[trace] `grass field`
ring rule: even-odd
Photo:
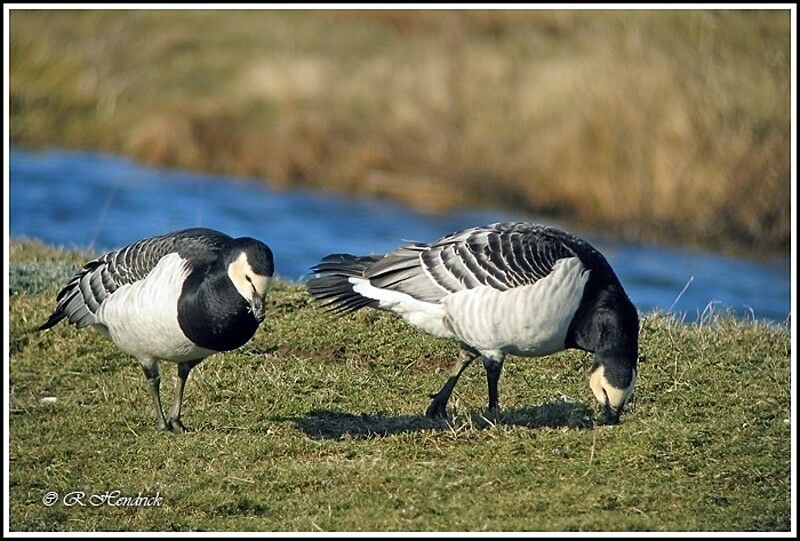
[[[279,186],[310,186],[343,192],[376,194],[435,211],[469,203],[508,206],[633,238],[670,240],[727,250],[788,251],[790,240],[790,10],[590,10],[436,11],[44,10],[13,9],[10,15],[10,138],[15,145],[96,149],[128,155],[152,164],[256,176]]]
[[[466,371],[451,402],[455,415],[447,422],[431,422],[422,417],[429,393],[439,390],[456,355],[455,345],[416,333],[396,318],[370,310],[337,320],[314,308],[302,287],[277,282],[269,295],[268,319],[252,341],[238,351],[213,356],[194,371],[187,388],[184,421],[193,431],[179,437],[157,430],[141,368],[98,334],[62,325],[43,333],[28,332],[48,317],[58,284],[84,256],[26,242],[12,242],[10,286],[10,530],[15,531],[109,530],[342,531],[555,531],[559,530],[716,531],[786,531],[790,529],[790,333],[788,325],[768,325],[715,314],[689,326],[667,315],[649,314],[642,319],[640,376],[635,398],[619,426],[600,426],[588,382],[589,354],[572,351],[540,359],[509,358],[501,382],[501,414],[489,417],[483,409],[486,394],[482,367]],[[46,492],[101,494],[114,489],[130,496],[160,494],[161,507],[142,508],[44,506]],[[164,365],[161,375],[168,393],[175,368]]]

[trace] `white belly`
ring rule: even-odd
[[[577,257],[558,260],[551,274],[531,285],[500,291],[490,287],[481,287],[454,293],[444,300],[448,321],[458,339],[490,357],[508,353],[525,356],[542,356],[563,350],[569,325],[579,306],[589,275]]]
[[[109,335],[121,350],[139,359],[154,358],[179,362],[203,358],[215,352],[197,346],[185,337],[178,323],[177,308],[183,282],[188,274],[182,258],[177,254],[170,254],[163,258],[145,279],[121,287],[102,303],[96,315],[100,323],[106,327]]]

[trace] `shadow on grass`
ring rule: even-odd
[[[380,414],[354,414],[328,410],[313,410],[304,416],[293,419],[297,428],[313,439],[339,439],[344,437],[365,438],[363,439],[430,430],[449,430],[455,427],[462,428],[485,429],[495,425],[520,426],[533,429],[540,428],[563,428],[588,429],[593,427],[593,411],[584,404],[565,401],[554,401],[539,406],[500,411],[494,414],[487,412],[471,412],[466,415],[458,415],[445,419],[432,419],[419,415],[403,415],[395,416]]]

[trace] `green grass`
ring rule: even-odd
[[[788,252],[791,235],[790,205],[791,31],[789,10],[400,10],[286,10],[13,10],[10,14],[10,138],[15,145],[97,149],[128,155],[152,164],[256,176],[279,186],[304,186],[389,197],[433,211],[468,204],[509,206],[630,237],[664,239],[721,248]]]
[[[336,320],[317,309],[301,287],[277,282],[269,295],[269,316],[252,341],[237,351],[213,356],[194,371],[187,387],[184,421],[193,431],[177,436],[157,430],[144,378],[137,364],[96,333],[63,325],[43,333],[30,333],[51,311],[58,285],[42,286],[53,274],[43,273],[41,283],[30,278],[32,269],[81,258],[37,244],[13,242],[11,280],[18,285],[10,300],[10,527],[12,531],[117,530],[334,531],[484,531],[630,530],[647,531],[788,531],[790,526],[790,334],[788,326],[768,325],[717,314],[690,326],[658,313],[644,316],[641,334],[642,363],[635,399],[618,427],[600,426],[588,382],[589,354],[571,351],[539,359],[508,358],[500,384],[502,413],[493,417],[485,413],[485,380],[480,366],[466,371],[452,398],[454,417],[447,422],[432,422],[421,416],[432,393],[443,383],[457,352],[455,345],[417,333],[394,317],[370,310]],[[43,506],[44,493],[79,491],[89,494],[117,490],[127,495],[160,493],[162,507],[134,508]],[[169,397],[175,367],[163,364],[163,389]],[[25,280],[15,282],[23,265]]]

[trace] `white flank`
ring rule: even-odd
[[[355,292],[365,297],[379,301],[380,308],[394,312],[400,315],[406,322],[419,329],[439,337],[454,338],[453,332],[446,326],[444,306],[440,304],[421,301],[407,294],[396,291],[374,287],[367,279],[351,277],[349,281],[352,285]]]
[[[178,323],[177,314],[177,304],[188,271],[184,259],[174,252],[163,257],[152,271],[142,280],[121,287],[105,300],[96,313],[98,321],[108,329],[108,334],[121,350],[139,359],[155,358],[178,362],[206,357],[215,352],[197,346],[186,338]]]
[[[507,353],[525,356],[541,356],[550,354],[564,349],[568,327],[579,306],[589,274],[577,257],[558,260],[549,275],[533,284],[502,291],[486,286],[460,291],[447,297],[443,301],[450,324],[457,338],[488,356],[493,357]]]

